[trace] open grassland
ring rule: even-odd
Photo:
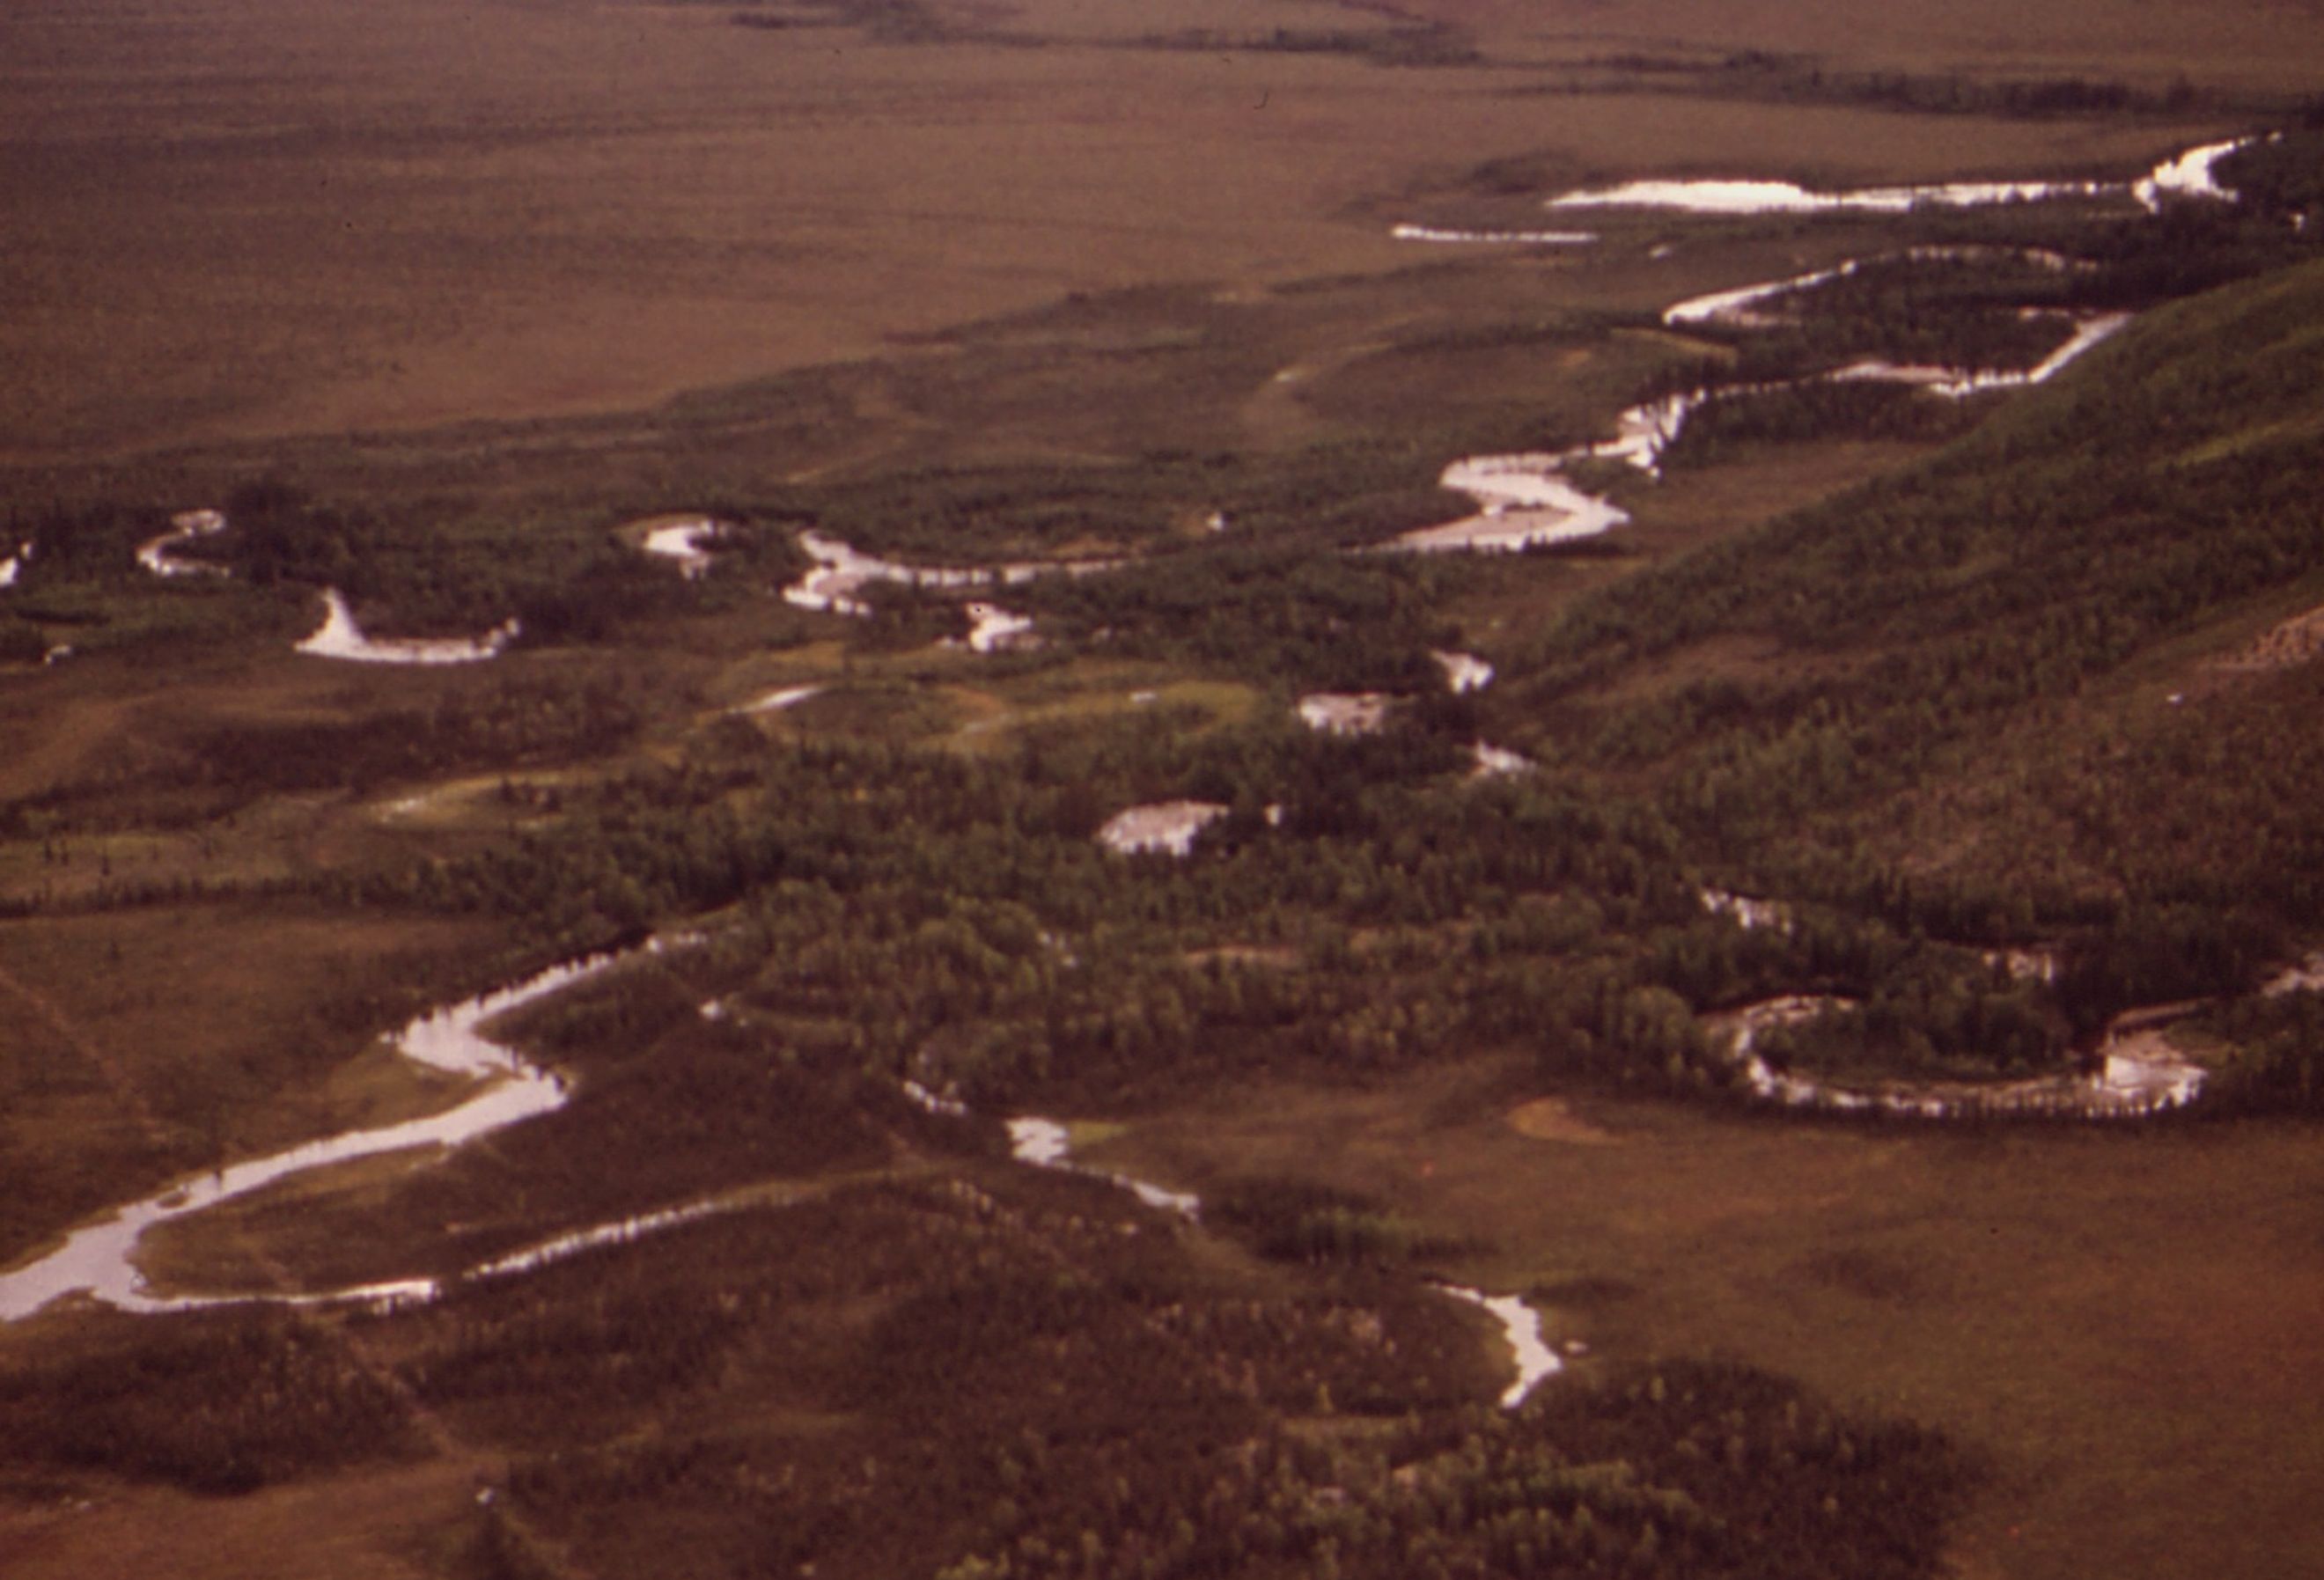
[[[1831,67],[1887,72],[1957,72],[2007,79],[2077,76],[2099,81],[2126,79],[2156,89],[2184,75],[2232,87],[2301,91],[2313,86],[2299,63],[2314,42],[2304,7],[2281,0],[2223,13],[2122,0],[2092,0],[2034,9],[1990,0],[1926,13],[1869,15],[1830,0],[1768,0],[1733,5],[1716,0],[1654,0],[1613,13],[1544,11],[1521,0],[1412,0],[1403,12],[1472,30],[1484,38],[1517,40],[1566,60],[1634,64],[1640,54],[1680,69],[1706,66],[1738,51],[1797,55]]]
[[[1231,682],[1168,679],[1148,670],[1091,666],[1093,672],[1040,675],[997,695],[979,692],[979,714],[952,737],[952,744],[965,752],[1001,750],[1015,733],[1052,734],[1139,716],[1149,710],[1167,710],[1182,721],[1190,715],[1206,724],[1236,724],[1250,721],[1261,701],[1252,688]],[[1199,734],[1202,723],[1187,733]]]
[[[1335,272],[1378,273],[1408,263],[1382,201],[1498,157],[1535,160],[1547,180],[1661,171],[1718,161],[1755,173],[1859,180],[2106,169],[2125,175],[2218,122],[2097,124],[1968,115],[1936,122],[1853,106],[1783,107],[1665,94],[1522,95],[1508,71],[1380,67],[1343,52],[1094,49],[1074,42],[885,42],[855,30],[741,30],[721,7],[466,5],[416,0],[359,8],[175,0],[104,14],[18,11],[4,23],[9,295],[37,309],[9,316],[0,431],[19,457],[106,455],[172,440],[418,426],[453,419],[623,410],[683,390],[887,350],[894,338],[1080,291],[1194,280],[1240,291]],[[2278,71],[2301,69],[2313,37],[2279,43]]]

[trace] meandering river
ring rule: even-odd
[[[180,513],[171,518],[171,530],[141,544],[134,554],[139,564],[152,575],[171,578],[200,575],[225,575],[225,568],[204,561],[176,559],[173,550],[180,545],[223,531],[228,523],[224,513],[212,509],[200,509]]]
[[[1408,531],[1391,541],[1390,547],[1410,552],[1508,552],[1596,537],[1628,522],[1629,515],[1609,499],[1585,493],[1570,480],[1566,470],[1580,461],[1620,460],[1658,477],[1664,457],[1693,414],[1711,400],[1747,398],[1810,384],[1881,382],[1906,384],[1950,399],[2043,383],[2128,324],[2129,314],[2057,315],[2074,326],[2063,344],[2029,370],[1995,370],[1915,365],[1869,358],[1792,382],[1700,387],[1641,402],[1617,414],[1614,437],[1562,452],[1478,456],[1456,459],[1440,475],[1439,486],[1466,494],[1480,506],[1476,514],[1448,523]],[[1829,270],[1695,298],[1669,310],[1693,314],[1676,322],[1766,322],[1749,309],[1788,293],[1845,275],[1862,261]]]
[[[138,1241],[148,1227],[244,1197],[298,1174],[349,1161],[417,1149],[449,1149],[562,1106],[569,1095],[563,1078],[530,1064],[488,1031],[495,1019],[613,966],[627,956],[604,954],[552,967],[504,987],[422,1016],[396,1033],[393,1045],[405,1058],[475,1082],[465,1100],[438,1113],[383,1126],[346,1132],[187,1178],[75,1229],[60,1244],[30,1262],[0,1273],[0,1321],[20,1318],[60,1298],[77,1293],[132,1311],[171,1310],[218,1302],[211,1298],[156,1296],[147,1286],[134,1261]],[[418,1281],[286,1298],[309,1300],[381,1298],[425,1293]],[[659,941],[643,947],[648,953],[664,947]]]
[[[235,1304],[402,1303],[438,1298],[443,1282],[417,1277],[336,1289],[261,1294],[156,1293],[137,1268],[137,1244],[148,1226],[208,1210],[311,1169],[400,1151],[453,1147],[560,1107],[570,1095],[563,1079],[531,1064],[491,1033],[498,1018],[669,943],[659,938],[626,954],[603,954],[564,964],[413,1020],[392,1040],[403,1058],[475,1083],[466,1099],[438,1113],[394,1124],[354,1130],[187,1178],[78,1227],[52,1249],[0,1275],[0,1322],[21,1319],[61,1298],[77,1295],[132,1312],[163,1313]],[[2107,1110],[2144,1113],[2192,1100],[2200,1088],[2200,1074],[2159,1039],[2159,1015],[2123,1016],[2111,1030],[2100,1074],[1976,1090],[1973,1103],[1941,1087],[1851,1092],[1771,1070],[1751,1048],[1758,1030],[1824,1012],[1835,1001],[1800,997],[1753,1005],[1729,1018],[1732,1052],[1760,1095],[1798,1105],[1947,1116],[1970,1112],[2055,1111],[2061,1098]],[[466,1279],[517,1277],[598,1247],[632,1242],[742,1205],[716,1198],[670,1207],[559,1235],[468,1269]],[[1028,1166],[1082,1173],[1130,1192],[1148,1206],[1198,1223],[1203,1206],[1197,1196],[1074,1161],[1069,1128],[1054,1119],[1021,1114],[1005,1122],[1013,1157]],[[1542,1315],[1520,1297],[1441,1284],[1445,1295],[1482,1308],[1500,1325],[1515,1375],[1499,1402],[1514,1409],[1563,1363],[1542,1333]],[[2324,975],[2324,956],[2311,956],[2270,981],[2269,991],[2296,991]],[[932,1112],[967,1118],[965,1106],[906,1082],[905,1095]],[[1722,909],[1737,898],[1707,892],[1705,903]]]
[[[1072,1160],[1069,1128],[1056,1120],[1021,1115],[1007,1122],[1013,1158],[1029,1166],[1071,1172],[1102,1180],[1131,1193],[1147,1205],[1198,1222],[1202,1212],[1199,1197],[1123,1175],[1082,1165]],[[1562,1371],[1564,1363],[1543,1335],[1541,1314],[1516,1295],[1492,1296],[1476,1289],[1440,1282],[1434,1285],[1447,1296],[1480,1307],[1500,1324],[1517,1375],[1499,1398],[1503,1409],[1516,1409],[1541,1381]],[[919,1089],[908,1088],[926,1107],[940,1102]]]
[[[1654,476],[1691,415],[1710,399],[1770,393],[1790,383],[1699,388],[1640,403],[1618,415],[1615,437],[1564,452],[1463,457],[1444,468],[1439,486],[1469,495],[1480,508],[1470,518],[1401,534],[1391,546],[1412,552],[1514,551],[1602,535],[1630,519],[1620,508],[1574,485],[1566,472],[1578,460],[1620,458]],[[1793,183],[1753,179],[1650,180],[1567,193],[1548,200],[1552,209],[1609,208],[1665,208],[1702,215],[1752,215],[1829,212],[1906,213],[1919,208],[1958,208],[2069,198],[2130,197],[2153,213],[2169,199],[2232,200],[2234,194],[2216,179],[2218,161],[2262,139],[2242,138],[2188,149],[2133,182],[2048,181],[1965,182],[1815,193]],[[2033,369],[2003,371],[1912,365],[1869,358],[1801,382],[1886,382],[1910,384],[1951,399],[2043,383],[2125,326],[2128,314],[2061,315],[2075,325],[2068,339]],[[1827,269],[1692,297],[1664,310],[1663,319],[1671,326],[1765,327],[1774,321],[1758,310],[1777,299],[1852,275],[1877,260],[1855,258]],[[2062,271],[2078,266],[2073,259],[2042,249],[2001,249],[2041,267]],[[1927,246],[1896,255],[1913,259],[1969,258],[1997,249]]]
[[[1545,207],[1554,211],[1616,208],[1660,208],[1702,215],[1744,216],[1831,213],[1903,214],[1920,208],[1953,208],[2057,200],[2129,198],[2153,213],[2166,198],[2224,199],[2233,195],[2217,180],[2216,166],[2222,158],[2260,139],[2240,138],[2202,145],[2173,156],[2132,181],[2025,180],[1941,183],[1816,191],[1789,181],[1743,178],[1637,180],[1612,187],[1571,191],[1547,200]]]
[[[644,553],[674,561],[685,579],[697,579],[707,573],[714,560],[716,545],[723,530],[721,524],[710,517],[690,517],[650,526],[638,544]]]
[[[1820,995],[1784,995],[1707,1019],[1707,1030],[1725,1049],[1749,1091],[1765,1100],[1804,1110],[1929,1119],[2061,1117],[2100,1120],[2143,1117],[2185,1105],[2200,1095],[2208,1072],[2170,1044],[2163,1029],[2198,1006],[2172,1005],[2126,1012],[2110,1024],[2087,1071],[1991,1082],[1951,1081],[1847,1083],[1773,1067],[1757,1049],[1758,1036],[1771,1028],[1800,1024],[1851,1005],[1849,1000]]]
[[[72,1295],[133,1311],[161,1312],[259,1299],[286,1303],[434,1298],[442,1286],[429,1278],[263,1296],[156,1293],[139,1271],[136,1249],[147,1227],[199,1213],[312,1170],[395,1152],[448,1149],[557,1109],[569,1098],[567,1085],[490,1035],[495,1019],[615,966],[624,956],[603,955],[559,966],[411,1021],[393,1039],[402,1057],[472,1082],[466,1098],[435,1115],[340,1133],[187,1178],[75,1228],[54,1247],[0,1275],[0,1322],[25,1317]],[[1760,1031],[1829,1012],[1839,1001],[1793,996],[1754,1004],[1714,1022],[1752,1091],[1788,1105],[1929,1116],[2070,1112],[2096,1116],[2147,1113],[2192,1102],[2205,1074],[2164,1041],[2160,1011],[2118,1017],[2089,1073],[1977,1086],[1956,1083],[1849,1087],[1772,1068],[1753,1047]],[[1722,390],[1667,396],[1620,414],[1615,439],[1558,454],[1470,457],[1446,467],[1443,485],[1476,501],[1476,515],[1395,540],[1410,552],[1514,550],[1596,535],[1628,521],[1621,509],[1577,489],[1563,474],[1577,458],[1618,457],[1652,472],[1693,409]],[[1666,207],[1701,213],[1901,212],[1918,208],[2127,194],[2152,210],[2172,198],[2226,199],[2215,166],[2251,138],[2190,149],[2135,183],[1964,183],[1822,193],[1768,181],[1644,181],[1554,199],[1551,208]],[[795,605],[841,614],[867,613],[860,594],[873,581],[959,591],[1111,568],[1118,560],[984,568],[916,568],[863,554],[812,531],[800,539],[814,565],[782,595]],[[364,634],[337,590],[324,591],[325,622],[297,651],[355,662],[459,664],[496,657],[520,633],[515,620],[475,639],[376,639]],[[1908,383],[1949,397],[2043,382],[2122,327],[2124,315],[2091,315],[2044,361],[2023,372],[1985,373],[1863,361],[1820,377]],[[630,1242],[732,1207],[706,1200],[570,1233],[472,1268],[468,1277],[515,1277],[597,1246]],[[1028,1165],[1102,1178],[1157,1209],[1199,1221],[1197,1197],[1074,1162],[1067,1128],[1053,1120],[1022,1115],[1006,1122],[1014,1157]],[[1541,1335],[1541,1316],[1517,1297],[1444,1285],[1446,1294],[1487,1310],[1504,1328],[1517,1374],[1500,1401],[1512,1408],[1563,1363]],[[1111,849],[1187,854],[1199,830],[1228,811],[1219,804],[1184,801],[1129,808],[1099,835]],[[1735,288],[1675,304],[1664,314],[1669,324],[1762,324],[1766,303],[1853,273],[1861,261],[1775,282]],[[224,514],[201,509],[173,517],[171,531],[139,546],[137,561],[158,577],[222,574],[221,568],[174,556],[178,546],[225,530]],[[703,517],[658,526],[641,544],[695,577],[706,568],[719,527]],[[1376,728],[1384,698],[1305,698],[1301,710],[1320,729]],[[992,651],[1027,638],[1031,621],[987,602],[969,604],[972,648]],[[1408,225],[1396,234],[1415,241],[1577,244],[1595,239],[1584,233],[1439,231]],[[1491,666],[1464,654],[1436,654],[1452,690],[1470,691],[1491,680]],[[1750,925],[1773,925],[1775,907],[1709,891],[1703,901]],[[2324,956],[2311,956],[2269,984],[2270,993],[2324,985]],[[1522,772],[1524,759],[1480,745],[1480,772]],[[748,706],[770,710],[804,701],[815,688],[794,686]],[[0,563],[0,587],[12,585],[32,551],[28,543]],[[964,1109],[908,1087],[939,1113]]]
[[[326,612],[323,625],[295,645],[295,651],[311,656],[337,661],[401,665],[429,666],[474,663],[499,657],[521,633],[521,623],[513,617],[484,635],[474,638],[374,638],[363,632],[343,596],[334,587],[323,592]]]

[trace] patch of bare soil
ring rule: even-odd
[[[1508,1123],[1512,1129],[1529,1139],[1587,1146],[1618,1145],[1621,1138],[1577,1116],[1564,1098],[1544,1097],[1523,1104],[1509,1113]]]

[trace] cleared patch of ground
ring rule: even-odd
[[[1619,1144],[1620,1137],[1578,1116],[1570,1103],[1562,1097],[1540,1097],[1523,1103],[1510,1112],[1507,1119],[1511,1128],[1529,1139],[1572,1145],[1602,1146]]]

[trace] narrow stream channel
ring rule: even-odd
[[[147,1227],[208,1210],[309,1170],[405,1150],[449,1149],[558,1108],[570,1097],[566,1083],[489,1035],[491,1021],[630,958],[611,953],[562,965],[411,1021],[393,1039],[403,1057],[475,1083],[466,1099],[435,1115],[331,1136],[189,1178],[75,1228],[50,1251],[0,1274],[0,1321],[15,1321],[74,1295],[136,1313],[177,1311],[222,1304],[423,1300],[441,1295],[439,1281],[416,1278],[328,1291],[252,1295],[157,1294],[144,1281],[135,1253]],[[1761,1096],[1796,1106],[1946,1118],[1968,1114],[2075,1112],[2096,1117],[2150,1113],[2194,1101],[2204,1072],[2169,1049],[2153,1012],[2118,1017],[2090,1074],[1970,1087],[1960,1083],[1850,1088],[1773,1069],[1752,1049],[1758,1031],[1824,1012],[1833,1001],[1785,998],[1744,1008],[1722,1024],[1747,1083]],[[1619,457],[1652,473],[1693,409],[1723,391],[1703,390],[1639,405],[1618,416],[1616,439],[1563,453],[1463,457],[1444,468],[1442,485],[1475,501],[1476,515],[1400,536],[1392,546],[1415,552],[1513,550],[1603,533],[1629,519],[1618,507],[1578,489],[1563,474],[1577,459]],[[1917,207],[2127,195],[2153,210],[2167,198],[2230,198],[2216,180],[2216,163],[2252,138],[2190,149],[2134,184],[2006,182],[1816,194],[1777,181],[1643,182],[1554,199],[1550,207],[1666,206],[1707,213],[1779,213],[1835,209],[1899,213]],[[1119,561],[1007,565],[986,568],[910,567],[867,555],[812,531],[800,536],[813,567],[782,596],[798,607],[860,615],[863,588],[877,581],[960,592],[1112,568]],[[297,651],[328,659],[414,665],[468,663],[498,656],[520,633],[515,620],[475,639],[375,639],[364,633],[337,589],[324,590],[325,623]],[[1949,397],[2043,382],[2122,327],[2124,315],[2091,315],[2044,361],[2024,372],[1991,373],[1863,362],[1818,377],[1909,383]],[[514,1277],[601,1245],[624,1243],[733,1207],[706,1200],[566,1234],[470,1269],[468,1278]],[[1084,1174],[1129,1191],[1147,1206],[1198,1222],[1203,1204],[1193,1195],[1074,1162],[1065,1125],[1035,1115],[1006,1122],[1013,1157],[1027,1165]],[[1445,1294],[1484,1309],[1503,1326],[1517,1374],[1500,1400],[1512,1409],[1563,1364],[1541,1335],[1541,1316],[1519,1298],[1445,1284]],[[1130,809],[1099,836],[1111,849],[1186,854],[1200,828],[1228,811],[1217,804],[1185,801]],[[1752,324],[1766,303],[1854,272],[1853,261],[1828,270],[1692,299],[1667,310],[1665,322]],[[176,547],[226,529],[222,513],[200,509],[174,516],[170,531],[138,546],[137,562],[161,577],[224,573],[220,567],[174,557]],[[719,530],[706,517],[660,526],[641,545],[699,576]],[[1032,622],[988,603],[974,603],[970,646],[984,652],[1026,639]],[[1595,239],[1578,233],[1443,232],[1401,226],[1405,239],[1571,244]],[[1437,653],[1451,688],[1466,692],[1489,683],[1492,667],[1466,654]],[[2324,984],[2324,957],[2311,957],[2283,975],[2284,991]],[[770,693],[747,707],[772,711],[807,700],[817,688],[800,685]],[[1525,760],[1480,745],[1480,772],[1522,772]],[[0,564],[0,587],[11,584],[32,552],[29,543]],[[1751,919],[1743,898],[1706,892],[1704,903]],[[940,1113],[959,1107],[908,1087]]]
[[[1007,1121],[1012,1157],[1028,1166],[1069,1172],[1102,1181],[1129,1191],[1148,1206],[1199,1222],[1202,1204],[1195,1195],[1176,1191],[1125,1175],[1083,1165],[1072,1160],[1070,1130],[1061,1122],[1035,1116],[1019,1116]],[[1499,1324],[1511,1353],[1516,1376],[1499,1400],[1504,1409],[1516,1409],[1542,1380],[1563,1370],[1563,1362],[1543,1336],[1541,1315],[1517,1295],[1495,1296],[1464,1286],[1438,1282],[1432,1285],[1451,1298],[1481,1307]],[[965,1113],[956,1104],[935,1109],[941,1101],[919,1088],[907,1086],[908,1095],[934,1111]]]
[[[604,954],[558,966],[500,989],[420,1017],[394,1035],[394,1045],[407,1059],[477,1082],[470,1096],[441,1113],[384,1126],[346,1132],[187,1178],[77,1228],[46,1255],[0,1274],[0,1321],[21,1319],[62,1296],[79,1294],[131,1311],[165,1311],[222,1302],[215,1298],[156,1296],[148,1287],[134,1261],[139,1238],[153,1224],[190,1215],[312,1169],[403,1150],[452,1148],[562,1106],[570,1095],[563,1078],[530,1064],[488,1033],[494,1019],[661,946],[658,941],[631,954]],[[418,1282],[283,1298],[372,1298],[423,1292]]]
[[[1850,1005],[1850,1001],[1819,995],[1784,995],[1708,1019],[1711,1037],[1724,1039],[1729,1058],[1755,1096],[1789,1107],[1839,1113],[1868,1113],[1939,1121],[1980,1118],[2059,1118],[2100,1120],[2142,1118],[2187,1105],[2200,1096],[2209,1072],[2174,1049],[2163,1033],[2169,1024],[2194,1012],[2200,1005],[2167,1005],[2126,1011],[2110,1023],[2087,1072],[2058,1074],[2001,1081],[1894,1081],[1852,1084],[1773,1067],[1757,1049],[1759,1034],[1772,1028],[1800,1024]]]
[[[425,666],[474,663],[497,658],[521,634],[521,622],[513,617],[483,636],[473,638],[374,638],[362,632],[343,596],[335,588],[325,589],[325,624],[294,646],[298,653],[345,661]]]

